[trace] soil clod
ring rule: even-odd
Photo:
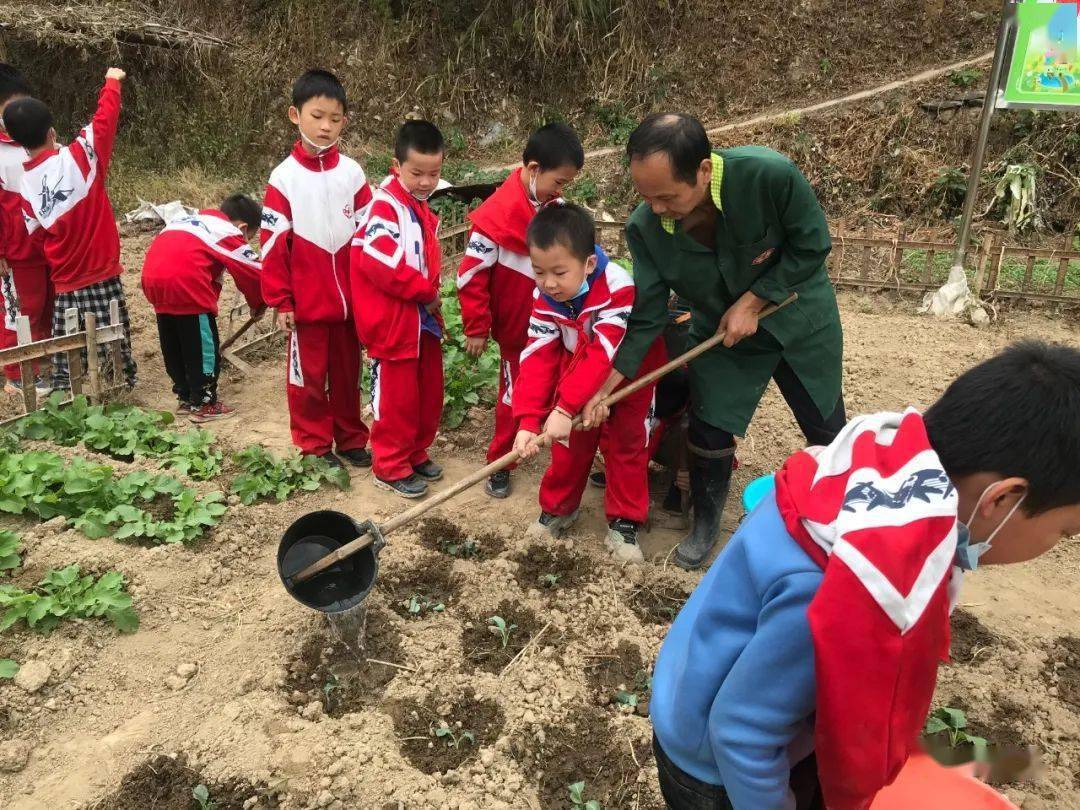
[[[973,614],[962,608],[958,608],[952,613],[950,651],[953,664],[976,664],[985,659],[989,651],[1000,643],[999,637],[991,631]]]
[[[1073,636],[1065,636],[1058,639],[1056,645],[1049,653],[1043,673],[1045,681],[1052,685],[1056,684],[1058,697],[1063,702],[1080,712],[1080,638]]]
[[[478,698],[470,688],[457,695],[445,696],[436,693],[422,703],[412,700],[398,701],[391,706],[390,712],[403,756],[416,768],[427,774],[448,771],[475,757],[481,747],[493,745],[498,738],[504,725],[504,714],[494,701]]]

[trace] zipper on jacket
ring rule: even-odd
[[[324,185],[324,196],[327,202],[330,216],[327,221],[328,227],[329,243],[332,247],[334,243],[332,222],[333,214],[332,208],[333,204],[333,200],[330,193],[329,180],[325,177],[326,171],[324,165],[324,158],[321,152],[318,156],[320,171],[322,176]],[[331,266],[332,274],[343,308],[343,319],[348,321],[348,306],[336,272],[336,250],[331,249]]]

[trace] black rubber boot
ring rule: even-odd
[[[690,453],[690,496],[692,508],[692,527],[689,535],[680,542],[674,556],[674,563],[685,570],[698,569],[706,560],[719,538],[720,523],[731,479],[734,454],[732,449],[732,454],[722,458],[704,458]]]

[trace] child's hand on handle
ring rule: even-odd
[[[610,408],[602,403],[626,378],[619,372],[613,369],[607,379],[597,392],[586,404],[582,412],[582,420],[581,429],[586,430],[597,428],[607,420],[610,414]]]
[[[530,458],[536,455],[540,452],[540,445],[538,441],[538,435],[528,430],[519,430],[516,435],[513,449],[517,452],[522,459]]]
[[[114,79],[118,81],[123,81],[127,75],[125,71],[116,67],[111,67],[107,70],[106,79]]]
[[[293,312],[282,312],[280,311],[276,313],[275,321],[278,328],[283,331],[291,333],[295,328],[295,320]]]
[[[487,337],[481,337],[467,336],[465,346],[466,352],[470,357],[477,358],[483,354],[487,346]]]
[[[424,305],[427,312],[433,315],[439,313],[442,307],[442,298],[437,294],[436,297],[430,302]]]
[[[557,409],[550,413],[545,423],[544,431],[549,441],[554,442],[564,442],[568,440],[573,429],[573,418],[564,411]]]

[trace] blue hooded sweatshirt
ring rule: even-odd
[[[747,517],[709,569],[673,623],[655,665],[650,712],[656,736],[664,752],[683,771],[704,782],[724,787],[735,810],[790,810],[796,805],[788,783],[791,768],[812,752],[815,697],[814,652],[806,611],[823,578],[823,572],[788,533],[777,507],[773,492]]]

